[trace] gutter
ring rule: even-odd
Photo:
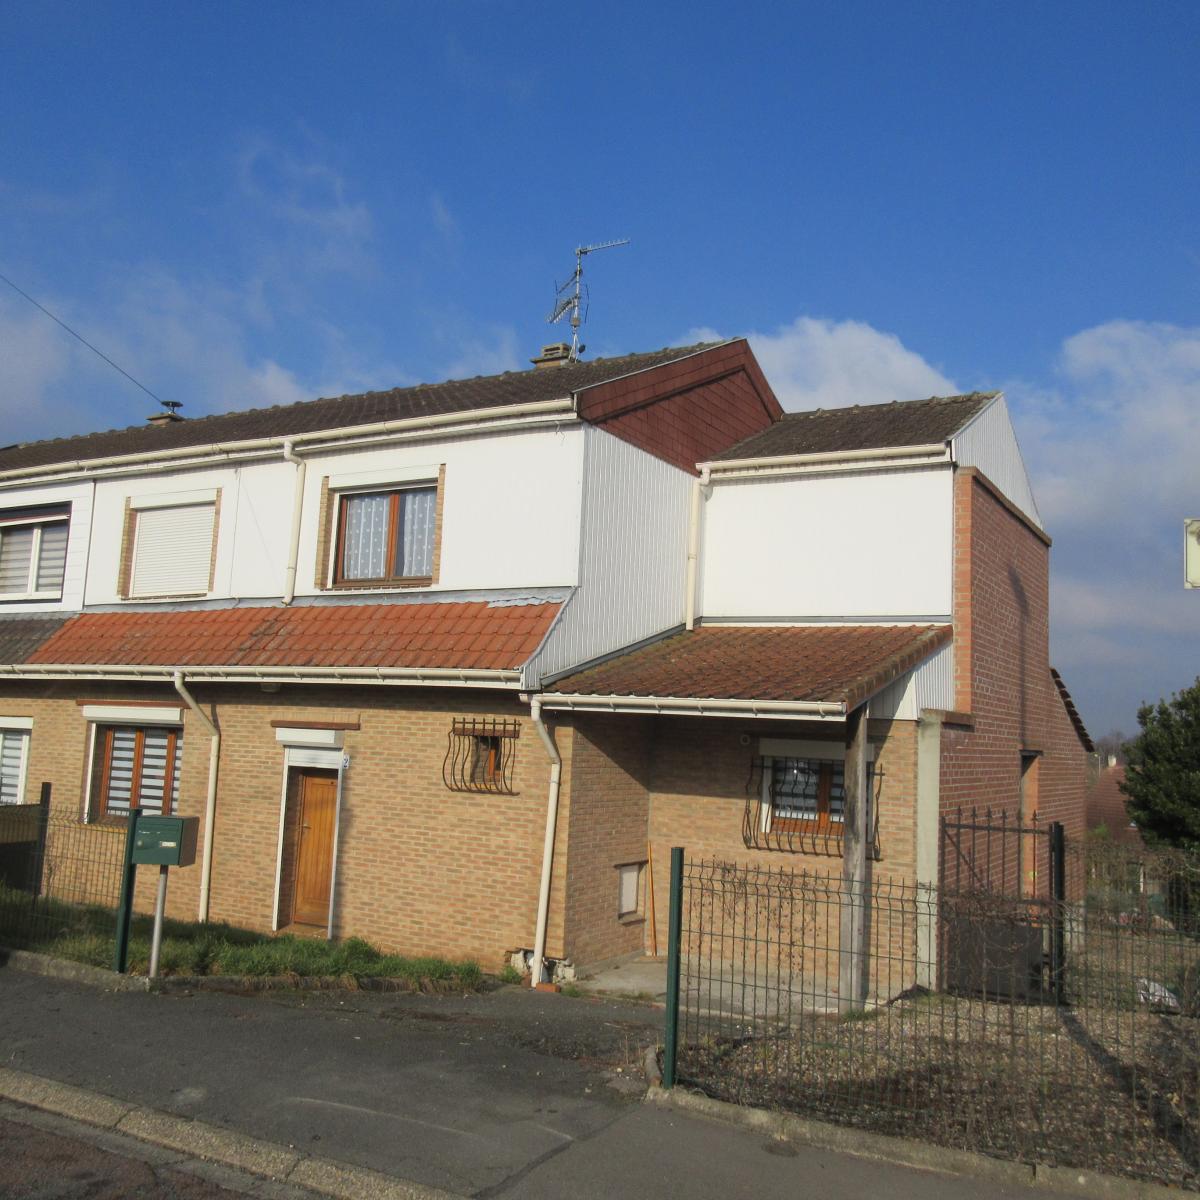
[[[187,666],[187,675],[194,681],[335,683],[494,688],[520,687],[521,670],[470,668],[302,667],[296,666],[218,666]],[[0,664],[0,677],[22,679],[117,679],[125,681],[171,681],[184,667],[117,664],[26,664]]]
[[[294,599],[299,553],[300,538],[307,464],[305,459],[298,457],[294,452],[294,439],[286,439],[282,447],[282,455],[285,461],[295,464],[296,468],[288,560],[285,575],[285,584],[282,602],[283,606],[289,606]]]
[[[175,671],[173,677],[174,688],[191,711],[210,733],[210,755],[204,826],[202,869],[200,886],[198,920],[203,923],[208,922],[210,889],[213,858],[213,846],[218,773],[221,742],[221,734],[214,722],[204,713],[186,687],[182,671]]]
[[[526,427],[577,419],[573,397],[559,399],[387,421],[296,434],[181,447],[17,469],[0,472],[0,487],[43,479],[59,481],[70,478],[124,472],[145,465],[160,465],[178,468],[202,464],[214,458],[273,456],[285,447],[331,448],[371,441],[402,440],[407,436],[424,437],[427,431],[451,430],[460,433],[500,426]]]
[[[846,720],[847,705],[840,701],[789,701],[680,697],[564,694],[542,694],[539,707],[549,711],[616,712],[651,713],[661,715],[674,715],[743,717],[749,715],[767,718],[786,719]]]
[[[532,721],[551,761],[536,927],[531,973],[531,987],[536,988],[543,980],[545,973],[545,949],[554,848],[561,781],[562,758],[542,718],[542,697],[534,696],[530,701]]]
[[[719,461],[699,464],[701,470],[709,474],[714,482],[726,479],[765,475],[776,476],[811,473],[819,471],[895,467],[912,467],[950,463],[952,459],[949,443],[944,442],[901,447],[819,452]]]

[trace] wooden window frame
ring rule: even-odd
[[[62,600],[66,569],[66,550],[64,550],[63,574],[56,589],[40,591],[36,587],[41,564],[42,531],[49,526],[64,525],[67,530],[67,547],[69,551],[71,507],[69,503],[64,505],[52,505],[35,508],[0,511],[0,541],[6,529],[27,528],[32,527],[35,532],[34,542],[31,548],[30,563],[27,579],[30,586],[25,592],[0,592],[0,604]]]
[[[776,755],[771,758],[770,772],[765,773],[767,794],[768,830],[781,833],[794,832],[828,834],[841,830],[844,823],[842,818],[832,818],[830,801],[836,767],[841,766],[844,792],[844,763],[838,760],[820,760],[805,756],[794,756]],[[789,807],[776,797],[774,782],[775,763],[792,761],[814,763],[817,768],[816,816],[812,818],[806,817],[786,817],[778,815],[778,807]]]
[[[387,587],[418,587],[429,586],[436,582],[440,550],[442,488],[441,478],[367,489],[336,491],[330,496],[337,508],[332,515],[335,527],[329,586],[336,589],[353,589]],[[387,537],[388,573],[380,577],[348,579],[344,577],[345,533],[349,500],[360,495],[386,495],[390,498]],[[431,573],[427,575],[407,576],[394,574],[399,520],[400,497],[404,492],[433,491],[435,513],[431,552]]]
[[[118,731],[131,730],[135,733],[134,761],[130,779],[130,810],[141,807],[140,798],[145,739],[147,732],[165,726],[97,725],[95,731],[94,781],[89,812],[90,821],[97,823],[125,823],[129,817],[126,812],[108,812],[108,794],[111,769],[113,736]],[[163,805],[158,815],[171,815],[176,772],[176,761],[183,732],[182,727],[166,727],[168,741],[163,786]]]

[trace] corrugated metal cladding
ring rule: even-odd
[[[687,521],[692,476],[603,431],[587,427],[585,438],[579,587],[527,671],[527,684],[615,651],[680,624],[684,615]]]
[[[922,708],[949,709],[954,708],[953,647],[952,643],[941,648],[924,663],[896,680],[871,700],[869,710],[870,718],[912,720],[918,719]]]
[[[960,465],[978,467],[1002,492],[1041,529],[1042,523],[1004,397],[1000,397],[953,439],[954,458]]]

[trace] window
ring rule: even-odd
[[[129,556],[128,583],[122,594],[135,597],[206,594],[210,589],[213,564],[216,506],[214,502],[161,504],[153,500],[132,503],[132,544],[126,548]]]
[[[52,508],[13,510],[0,513],[0,601],[61,599],[68,536],[69,506],[57,506]]]
[[[771,758],[769,778],[770,821],[773,826],[778,820],[811,823],[819,829],[840,826],[844,819],[845,794],[844,787],[844,763],[840,761],[790,758]]]
[[[391,490],[343,494],[338,497],[338,529],[333,578],[334,583],[360,585],[399,582],[431,582],[433,577],[437,508],[437,486],[416,486]]]
[[[97,726],[96,734],[91,811],[93,819],[127,816],[131,808],[137,806],[156,815],[170,813],[178,802],[179,772],[182,749],[182,729],[169,727]]]
[[[24,798],[24,779],[30,734],[28,728],[13,728],[0,721],[0,804],[21,804]]]
[[[516,744],[520,730],[518,721],[487,718],[461,718],[453,720],[443,767],[443,780],[450,790],[511,794]]]
[[[618,918],[625,918],[640,915],[642,908],[642,890],[644,862],[618,865]]]

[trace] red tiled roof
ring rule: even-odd
[[[547,691],[564,694],[674,697],[777,701],[824,701],[856,706],[951,639],[951,626],[708,626],[675,636],[556,681]]]
[[[1131,822],[1126,809],[1127,796],[1119,789],[1125,775],[1125,768],[1120,764],[1102,770],[1090,789],[1086,799],[1086,823],[1089,830],[1102,826],[1106,828],[1111,840],[1119,844],[1140,847],[1144,845],[1139,831]]]
[[[71,619],[25,660],[40,664],[171,666],[408,667],[487,669],[518,669],[539,645],[560,607],[556,602],[508,605],[471,602],[308,606],[295,608],[270,607],[178,612],[85,613]]]

